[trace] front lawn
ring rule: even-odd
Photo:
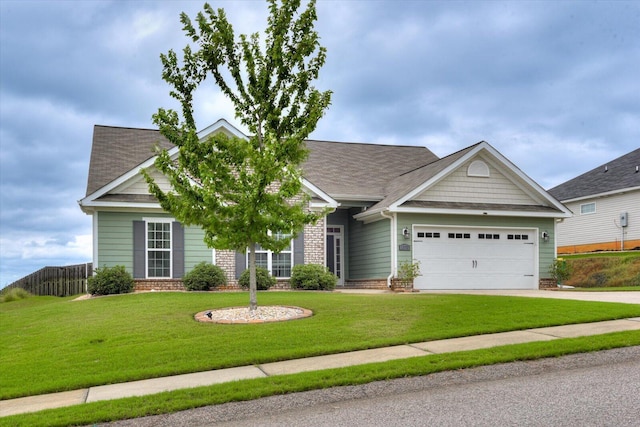
[[[640,316],[640,306],[635,305],[527,298],[468,295],[397,295],[393,294],[369,295],[305,292],[268,292],[259,294],[258,303],[264,305],[294,305],[312,309],[314,316],[306,319],[267,324],[231,325],[204,324],[194,321],[193,315],[201,310],[244,305],[249,301],[247,293],[147,293],[96,298],[84,301],[74,301],[70,298],[36,297],[0,304],[0,398],[4,399],[175,374],[270,362],[280,360],[422,341],[547,326]]]

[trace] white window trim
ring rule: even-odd
[[[294,254],[294,239],[290,239],[289,250],[284,250],[279,252],[275,252],[271,250],[262,249],[260,250],[256,249],[256,255],[260,253],[267,253],[267,269],[270,275],[279,279],[289,279],[291,276],[283,276],[281,277],[273,276],[273,254],[283,254],[289,253],[291,260],[291,269],[295,265]],[[246,265],[248,269],[249,263],[249,250],[247,250],[246,255]]]
[[[490,178],[490,169],[488,165],[482,160],[475,160],[468,166],[467,171],[467,176],[472,177],[477,177]]]
[[[172,218],[166,218],[142,218],[145,223],[145,277],[148,279],[169,279],[173,278],[173,230],[172,223],[176,220]],[[169,252],[169,274],[167,277],[161,276],[149,276],[149,256],[148,231],[149,233],[148,227],[149,223],[169,223],[169,233],[170,249],[161,249]],[[155,251],[158,248],[154,248]]]
[[[588,215],[595,214],[596,212],[596,202],[588,202],[590,203],[585,203],[580,205],[580,215]],[[593,211],[587,212],[583,212],[583,208],[590,205],[593,205]]]

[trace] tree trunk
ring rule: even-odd
[[[257,308],[257,289],[256,266],[256,259],[255,254],[256,244],[252,242],[249,246],[249,261],[250,283],[249,289],[250,295],[250,304],[249,306],[250,312],[254,312]]]

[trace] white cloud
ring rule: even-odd
[[[67,241],[61,240],[55,236],[38,233],[29,234],[22,232],[18,235],[11,234],[7,237],[0,238],[0,256],[3,258],[16,258],[24,260],[36,259],[45,263],[49,260],[57,260],[62,258],[90,260],[92,255],[92,238],[91,234],[76,235],[72,236],[72,241]]]
[[[140,53],[140,48],[156,37],[161,35],[167,31],[167,28],[177,27],[177,17],[170,16],[166,10],[156,9],[154,10],[136,10],[131,15],[127,14],[123,14],[119,19],[113,22],[105,29],[105,36],[99,38],[108,49],[120,55],[132,55]]]

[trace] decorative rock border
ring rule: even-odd
[[[309,317],[313,315],[312,311],[307,309],[293,306],[258,306],[255,312],[252,313],[247,306],[242,307],[234,307],[212,310],[208,310],[197,313],[194,317],[196,321],[207,323],[232,324],[250,324],[276,322],[294,320]]]

